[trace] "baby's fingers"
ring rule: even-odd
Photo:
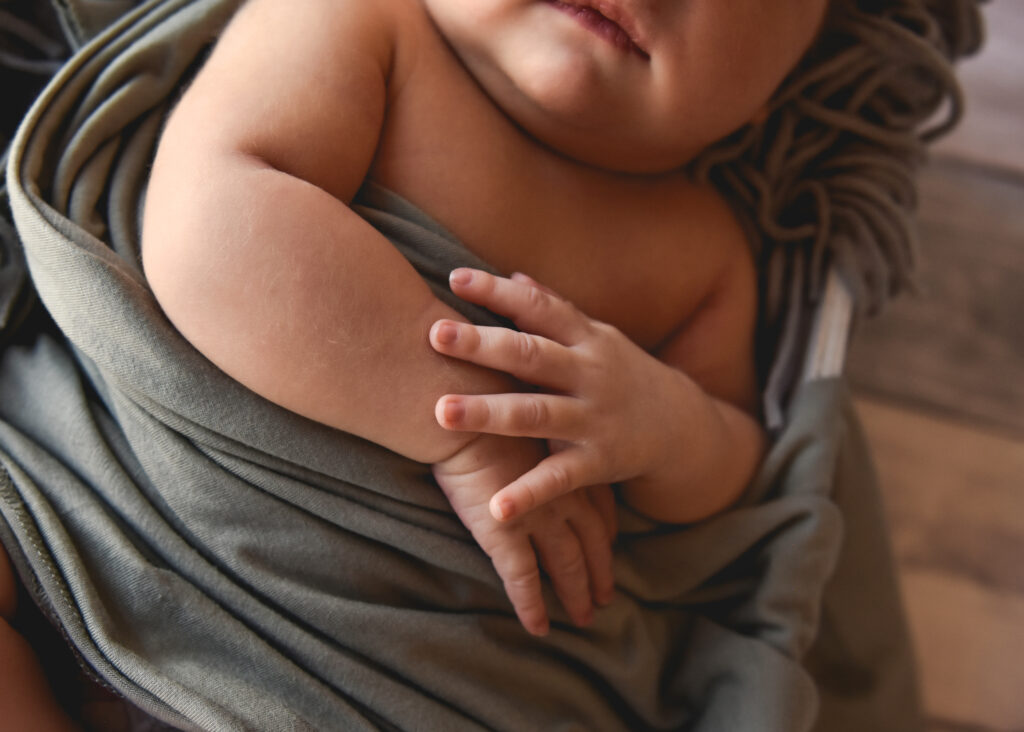
[[[481,432],[498,435],[528,437],[568,441],[578,438],[585,420],[583,403],[576,398],[543,394],[528,394],[508,393],[487,395],[446,395],[438,400],[435,409],[435,417],[440,425],[448,430]]]
[[[452,271],[450,278],[451,290],[461,298],[485,307],[491,311],[512,319],[521,330],[544,336],[564,345],[571,346],[585,339],[591,333],[591,321],[570,302],[554,295],[548,289],[537,287],[520,279],[514,280],[495,276],[479,270],[463,268]]]
[[[514,544],[507,544],[496,550],[491,556],[494,567],[502,581],[507,595],[513,606],[519,621],[528,632],[534,635],[543,636],[549,632],[549,621],[542,594],[540,574],[534,549],[527,538],[524,536]]]
[[[479,326],[447,320],[439,320],[431,328],[429,339],[433,348],[444,355],[511,374],[523,382],[563,391],[568,390],[573,384],[573,356],[569,349],[546,338],[506,328]]]
[[[591,476],[585,460],[578,449],[570,448],[545,458],[535,467],[495,494],[489,502],[490,513],[500,521],[505,521],[525,513],[571,491],[597,482],[597,477]]]
[[[520,282],[541,290],[550,295],[557,298],[561,298],[553,289],[542,284],[524,273],[518,272],[514,272],[508,278],[514,281]]]
[[[533,538],[545,570],[549,576],[556,594],[574,623],[581,626],[589,625],[593,616],[593,605],[588,574],[588,565],[578,538],[566,523],[560,521],[556,531],[534,532]]]
[[[595,506],[591,506],[589,512],[581,512],[571,517],[569,521],[579,540],[589,573],[590,587],[594,600],[601,605],[608,605],[614,597],[614,577],[612,567],[612,559],[611,538],[607,532],[605,522],[599,515]]]

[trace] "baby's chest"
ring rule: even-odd
[[[667,216],[626,210],[622,205],[603,207],[597,203],[577,206],[572,210],[521,210],[507,214],[508,220],[518,220],[517,226],[487,228],[487,218],[469,222],[474,214],[464,215],[454,226],[479,233],[463,241],[472,251],[504,273],[523,272],[558,292],[593,318],[613,324],[646,349],[653,350],[678,331],[718,286],[725,262],[712,241],[695,242]]]
[[[737,259],[750,258],[748,245],[724,203],[707,191],[694,191],[692,185],[596,181],[569,173],[554,173],[530,162],[489,158],[486,153],[466,153],[454,145],[427,164],[423,155],[397,156],[376,171],[373,179],[410,200],[460,240],[472,252],[504,274],[522,272],[553,289],[593,318],[615,325],[645,349],[654,350],[682,328],[699,307],[723,285],[723,275]]]
[[[385,122],[370,173],[371,179],[407,198],[459,238],[469,249],[503,273],[524,272],[568,298],[590,316],[615,325],[643,347],[652,350],[678,331],[718,286],[731,258],[750,257],[741,233],[724,203],[712,192],[696,187],[680,174],[657,176],[625,176],[583,166],[534,141],[500,112],[441,44],[429,34],[416,45],[415,62],[393,72],[392,88],[402,91],[389,97]]]
[[[566,172],[554,172],[523,159],[513,160],[478,149],[464,142],[447,145],[440,153],[402,155],[400,149],[382,148],[382,162],[372,173],[373,180],[405,197],[449,231],[472,252],[504,274],[523,272],[556,291],[590,316],[616,326],[645,349],[654,350],[682,328],[699,307],[723,285],[723,275],[737,259],[750,258],[749,248],[726,206],[712,194],[687,185],[598,182]]]

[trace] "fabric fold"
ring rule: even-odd
[[[790,402],[785,426],[740,508],[694,526],[657,526],[625,511],[616,553],[617,600],[582,631],[556,609],[551,635],[539,640],[522,632],[489,561],[454,516],[425,466],[277,407],[234,382],[195,351],[164,318],[140,272],[137,241],[147,168],[162,122],[182,84],[238,4],[235,0],[169,0],[145,4],[81,50],[48,87],[19,130],[8,165],[11,204],[36,291],[61,332],[41,331],[4,350],[0,361],[0,535],[26,584],[94,674],[153,717],[184,729],[583,729],[806,730],[815,722],[819,695],[801,660],[817,635],[822,595],[842,553],[844,521],[832,495],[844,451],[856,437],[844,383],[837,378],[804,384]],[[489,267],[410,203],[371,184],[358,195],[354,207],[404,254],[439,296],[476,323],[497,322],[490,314],[453,298],[444,283],[454,266]]]

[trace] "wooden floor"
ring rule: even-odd
[[[865,324],[858,332],[847,365],[883,483],[906,605],[917,650],[930,732],[1024,731],[1024,1],[996,0],[985,7],[989,39],[981,55],[961,66],[969,108],[963,127],[935,148],[933,162],[921,177],[921,276],[927,290],[923,297],[894,302],[882,318]]]

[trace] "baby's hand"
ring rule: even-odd
[[[451,286],[456,295],[512,319],[522,332],[503,328],[476,326],[444,320],[434,323],[429,341],[439,353],[509,373],[521,381],[538,386],[544,392],[443,396],[436,405],[436,419],[446,429],[549,439],[554,453],[524,474],[516,477],[491,498],[490,511],[499,520],[508,520],[584,486],[619,482],[657,473],[670,455],[686,438],[678,433],[689,381],[683,373],[655,359],[613,326],[591,319],[568,302],[521,273],[506,279],[477,270],[459,269],[452,273]]]
[[[535,636],[548,633],[549,620],[542,596],[538,559],[550,578],[557,596],[575,623],[584,626],[590,623],[594,603],[607,604],[613,595],[611,543],[615,531],[614,502],[608,487],[588,493],[578,491],[551,502],[545,508],[513,521],[499,522],[488,511],[489,500],[501,488],[536,465],[547,454],[541,441],[481,434],[452,457],[432,466],[435,478],[459,517],[481,547],[490,557],[523,626]]]

